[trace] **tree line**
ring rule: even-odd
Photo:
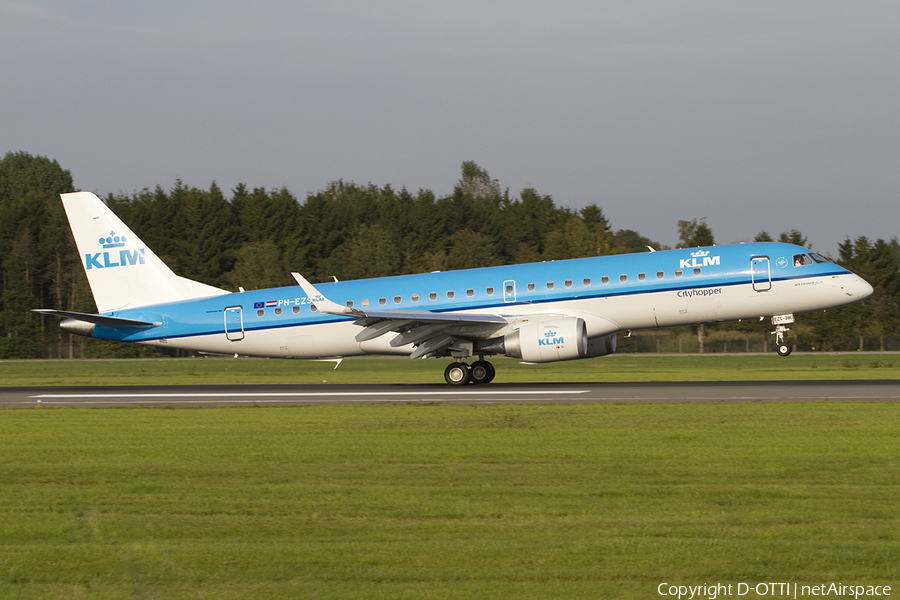
[[[459,180],[449,195],[438,197],[431,191],[337,181],[301,201],[286,188],[267,190],[238,184],[228,197],[214,182],[205,190],[177,182],[169,191],[160,186],[134,193],[105,196],[106,204],[179,275],[230,290],[295,285],[289,273],[298,270],[314,281],[361,278],[644,251],[665,247],[631,230],[614,230],[596,203],[578,210],[556,205],[552,197],[527,187],[514,197],[475,162],[463,162]],[[93,313],[95,308],[58,194],[74,191],[71,173],[47,157],[12,151],[0,160],[0,359],[67,355],[61,348],[92,356],[104,354],[133,355],[148,352],[144,349],[70,337],[60,332],[56,320],[29,312],[38,306]],[[861,237],[843,242],[837,260],[872,282],[877,292],[867,302],[811,319],[805,333],[819,341],[822,349],[850,344],[857,335],[899,334],[900,249],[896,239],[874,241]],[[710,245],[716,241],[704,219],[678,221],[679,246]],[[807,242],[797,230],[780,234],[783,241]],[[772,239],[764,231],[756,239]]]

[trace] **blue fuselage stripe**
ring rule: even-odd
[[[791,256],[808,252],[799,246],[776,243],[755,243],[569,260],[318,284],[318,289],[327,298],[342,305],[352,300],[355,308],[378,310],[423,310],[438,312],[485,310],[502,315],[512,307],[533,306],[577,300],[588,300],[746,285],[752,284],[751,260],[766,259],[767,271],[763,280],[774,283],[798,279],[848,274],[847,270],[832,263],[812,264],[794,268]],[[299,286],[237,293],[202,299],[114,312],[113,316],[164,323],[162,327],[143,331],[123,331],[99,325],[95,328],[94,337],[132,341],[147,341],[225,334],[225,308],[241,306],[244,332],[348,321],[354,318],[319,314],[312,311],[305,294]],[[512,281],[515,289],[507,295],[504,286]],[[282,308],[282,315],[273,314],[276,307]],[[264,316],[258,317],[257,310],[264,310]],[[663,272],[663,279],[657,279],[657,272]],[[362,299],[367,299],[368,307],[362,306]],[[754,275],[758,284],[762,275]]]

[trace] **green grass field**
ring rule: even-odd
[[[900,416],[896,405],[883,403],[450,406],[423,404],[201,409],[0,409],[0,598],[312,598],[317,599],[540,598],[659,598],[657,586],[779,582],[890,585],[900,592]],[[335,372],[330,363],[201,358],[164,360],[0,361],[0,385],[76,385],[184,383],[322,383],[441,382],[444,362],[395,359],[346,360]],[[754,355],[682,356],[623,355],[547,366],[500,360],[498,381],[641,381],[898,378],[900,355],[809,355],[782,357]]]
[[[538,598],[656,598],[658,584],[789,582],[900,585],[900,512],[900,420],[897,405],[881,403],[493,406],[388,405],[215,409],[24,409],[0,410],[0,598],[313,598],[317,599]]]
[[[58,360],[0,361],[0,386],[70,385],[247,384],[295,384],[336,383],[443,383],[443,370],[449,360],[410,360],[406,358],[353,358],[345,360],[335,371],[333,362],[211,358],[156,359]],[[681,381],[822,379],[900,379],[900,354],[853,353],[849,354],[809,353],[782,358],[773,354],[690,355],[621,354],[593,359],[532,365],[525,365],[514,359],[492,359],[498,370],[496,382],[566,382]]]

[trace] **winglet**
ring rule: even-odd
[[[359,316],[361,313],[348,307],[342,306],[326,298],[309,282],[300,273],[292,272],[291,274],[312,302],[316,309],[323,313],[328,314],[355,316]]]

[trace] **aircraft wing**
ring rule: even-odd
[[[508,324],[508,320],[499,315],[462,313],[458,312],[442,312],[399,310],[364,310],[342,306],[327,299],[299,273],[293,271],[292,275],[310,299],[317,310],[323,313],[357,318],[354,323],[364,328],[354,337],[358,343],[374,339],[390,332],[399,333],[389,342],[393,348],[416,343],[416,348],[409,358],[414,359],[431,355],[451,345],[457,337],[464,339],[471,336],[484,336],[500,329]]]

